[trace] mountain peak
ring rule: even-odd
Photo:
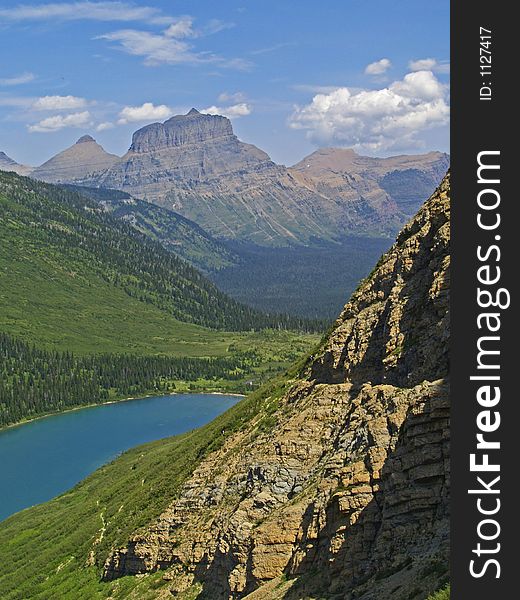
[[[117,162],[119,157],[107,152],[89,135],[83,135],[76,142],[35,169],[32,174],[34,178],[52,183],[73,183],[82,180],[90,174],[99,171],[103,171]]]
[[[16,164],[16,161],[9,156],[3,151],[0,151],[0,160]]]
[[[134,133],[130,152],[140,153],[160,150],[166,148],[174,148],[187,145],[201,144],[217,140],[222,141],[234,137],[231,122],[224,116],[203,114],[193,107],[186,115],[174,115],[163,123],[153,123],[142,128]]]
[[[90,142],[96,142],[96,141],[92,136],[88,135],[83,135],[83,136],[79,138],[76,142],[76,144],[78,144]]]

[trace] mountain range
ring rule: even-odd
[[[107,152],[90,136],[84,135],[72,146],[30,171],[30,176],[44,181],[120,190],[183,215],[217,238],[236,239],[263,245],[311,244],[315,240],[336,241],[347,235],[393,236],[433,190],[446,171],[449,161],[447,154],[432,152],[422,155],[373,158],[360,156],[352,150],[331,148],[319,150],[290,168],[274,163],[266,153],[253,145],[240,141],[234,133],[230,120],[223,116],[203,114],[193,108],[187,114],[174,116],[163,123],[153,123],[134,132],[128,152],[120,158]],[[0,169],[26,169],[6,157],[0,163]]]

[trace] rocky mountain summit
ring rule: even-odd
[[[111,582],[123,576],[163,571],[169,587],[153,596],[223,600],[308,600],[322,598],[341,600],[422,600],[446,581],[448,570],[449,532],[449,378],[448,355],[449,329],[449,175],[400,234],[396,242],[345,306],[329,335],[306,363],[284,383],[265,392],[261,411],[226,439],[222,446],[206,454],[171,504],[156,521],[136,532],[124,547],[113,549],[104,566],[104,579]]]
[[[171,209],[193,220],[213,234],[225,238],[239,237],[262,243],[305,240],[311,235],[326,238],[330,236],[327,225],[314,216],[316,194],[298,185],[286,168],[273,163],[267,154],[254,146],[240,141],[234,134],[229,119],[216,115],[205,115],[192,108],[186,115],[175,116],[165,122],[149,125],[134,133],[130,149],[120,162],[90,179],[89,184],[123,190],[135,196]]]
[[[82,181],[93,173],[107,168],[118,161],[119,157],[107,152],[89,135],[84,135],[78,139],[75,144],[53,157],[32,171],[31,177],[50,183],[74,183]]]
[[[20,175],[28,175],[32,172],[32,167],[31,167],[17,163],[14,159],[10,158],[5,152],[0,152],[0,171],[11,171],[16,173]]]

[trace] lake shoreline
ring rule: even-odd
[[[0,435],[0,455],[2,459],[0,466],[0,521],[23,509],[52,499],[71,489],[98,469],[110,463],[129,450],[162,440],[174,445],[169,439],[198,429],[241,402],[241,398],[224,394],[188,394],[174,393],[141,398],[127,397],[125,402],[106,402],[95,409],[69,411],[61,417],[36,419],[30,426],[7,430]]]
[[[244,394],[229,392],[202,391],[192,392],[178,392],[172,391],[163,393],[150,393],[143,395],[110,400],[100,403],[94,403],[77,406],[63,410],[38,415],[28,419],[0,427],[0,434],[7,430],[25,425],[35,421],[64,414],[81,410],[126,402],[136,400],[144,400],[149,398],[169,396],[197,394],[229,396],[241,398],[245,398]]]

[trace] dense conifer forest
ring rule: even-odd
[[[107,354],[79,357],[70,352],[46,351],[6,334],[0,333],[0,427],[43,414],[56,412],[88,404],[98,404],[114,398],[120,398],[146,393],[162,393],[175,389],[174,380],[194,381],[200,378],[238,380],[251,373],[260,360],[254,352],[236,353],[229,357],[213,357],[209,358],[153,356],[143,357],[128,355]]]

